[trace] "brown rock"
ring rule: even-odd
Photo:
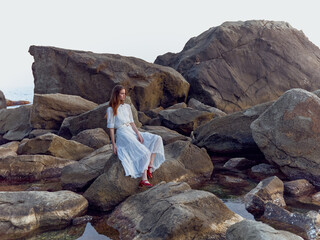
[[[249,171],[249,176],[260,181],[264,179],[272,176],[276,176],[280,175],[280,172],[278,168],[272,165],[264,163],[262,163],[251,167],[251,169]]]
[[[0,159],[7,158],[5,157],[12,156],[17,156],[17,152],[19,144],[20,143],[16,141],[12,141],[14,142],[11,142],[4,144],[0,146]]]
[[[56,94],[38,94],[34,94],[33,106],[31,114],[31,123],[34,128],[50,129],[54,129],[58,130],[63,122],[64,118],[80,114],[91,110],[97,106],[97,104],[82,98],[78,96],[68,95],[58,93]]]
[[[296,180],[287,182],[284,183],[284,190],[285,194],[292,196],[298,197],[301,196],[308,195],[314,192],[315,191],[315,187],[306,180],[304,179],[298,179],[300,180]]]
[[[35,61],[32,67],[35,80],[35,93],[45,94],[46,93],[60,93],[72,95],[77,95],[99,104],[105,103],[109,100],[113,87],[117,84],[122,84],[127,88],[128,92],[132,99],[133,103],[140,112],[160,106],[167,107],[179,102],[185,101],[189,90],[189,84],[180,74],[173,69],[149,63],[137,58],[123,56],[111,54],[98,54],[90,52],[78,51],[64,49],[52,47],[31,46],[29,50]]]
[[[171,106],[165,109],[175,109],[186,108],[187,106],[187,104],[183,102],[179,103],[178,103]]]
[[[149,124],[147,123],[152,119],[143,112],[140,112],[139,110],[138,114],[138,118],[139,120],[142,124],[143,125]]]
[[[6,109],[7,105],[6,104],[6,100],[5,96],[1,90],[0,91],[0,109]]]
[[[219,26],[211,28],[198,36],[190,39],[180,53],[175,54],[169,53],[157,58],[154,63],[172,67],[182,74],[190,84],[190,90],[189,97],[195,98],[204,103],[218,108],[228,113],[239,111],[258,104],[276,99],[286,91],[293,88],[301,88],[312,91],[320,88],[320,49],[308,40],[302,31],[298,31],[287,23],[261,20],[244,21],[226,22]]]
[[[101,128],[97,128],[95,129],[91,129],[85,130],[76,135],[77,136],[72,137],[72,140],[76,141],[90,147],[94,149],[98,149],[110,143],[110,139],[107,133]]]
[[[153,109],[149,109],[151,110],[145,111],[145,113],[146,115],[151,118],[155,118],[158,117],[159,112],[165,109],[161,106]]]
[[[211,193],[197,190],[193,190],[185,183],[167,183],[162,182],[152,188],[146,191],[130,197],[114,210],[107,223],[117,229],[120,233],[120,239],[204,239],[215,239],[220,240],[225,239],[225,235],[228,227],[237,222],[241,221],[242,217],[234,213],[225,206],[221,200]]]
[[[223,166],[224,168],[232,170],[232,169],[236,169],[241,170],[247,169],[253,166],[255,163],[254,161],[246,159],[247,158],[230,158]]]
[[[291,180],[302,179],[306,179],[316,186],[320,186],[320,120],[320,99],[314,94],[301,89],[292,89],[283,94],[277,101],[254,121],[251,126],[253,137],[255,141],[265,156],[267,160],[279,166],[281,171]]]
[[[202,111],[206,111],[214,113],[216,117],[221,117],[227,115],[226,113],[222,111],[217,108],[211,107],[213,106],[206,105],[197,100],[193,98],[191,98],[188,103],[188,107],[189,107]]]

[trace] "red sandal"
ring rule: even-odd
[[[154,186],[147,181],[149,180],[141,180],[139,184],[139,186],[140,188],[144,186],[151,187],[152,187]]]
[[[152,172],[151,173],[150,168],[152,170],[152,166],[148,166],[148,169],[147,174],[148,178],[152,179],[153,175],[152,177]]]

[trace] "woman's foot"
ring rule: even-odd
[[[140,188],[144,186],[150,187],[154,187],[153,186],[148,180],[141,180],[139,184],[139,186]]]
[[[152,177],[152,166],[148,166],[147,174],[148,178],[152,179],[153,175]]]

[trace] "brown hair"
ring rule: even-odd
[[[121,85],[116,85],[113,89],[111,95],[111,97],[109,102],[109,106],[112,107],[113,111],[113,115],[116,116],[117,114],[117,110],[119,106],[119,105],[123,103],[123,102],[124,101],[119,99],[119,94],[122,89],[126,89]]]

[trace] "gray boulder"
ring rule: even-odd
[[[0,89],[0,109],[4,109],[7,108],[6,101],[6,99],[4,94]]]
[[[107,133],[101,128],[97,128],[93,129],[88,129],[83,131],[79,133],[70,140],[72,140],[76,141],[90,147],[94,149],[98,149],[110,143],[110,139]]]
[[[291,27],[288,23],[262,20],[253,20],[249,21],[226,22],[219,26],[211,28],[196,37],[191,38],[186,44],[181,52],[176,54],[168,53],[157,58],[155,63],[172,67],[182,74],[190,84],[190,91],[189,96],[209,105],[216,107],[227,113],[244,110],[249,107],[265,102],[277,99],[286,91],[292,88],[302,88],[312,92],[320,88],[320,50],[317,46],[310,42],[303,32]]]
[[[188,107],[189,107],[202,111],[206,111],[211,112],[215,114],[215,116],[220,117],[227,115],[226,113],[222,111],[217,108],[207,105],[204,104],[194,98],[191,98],[188,102]]]

